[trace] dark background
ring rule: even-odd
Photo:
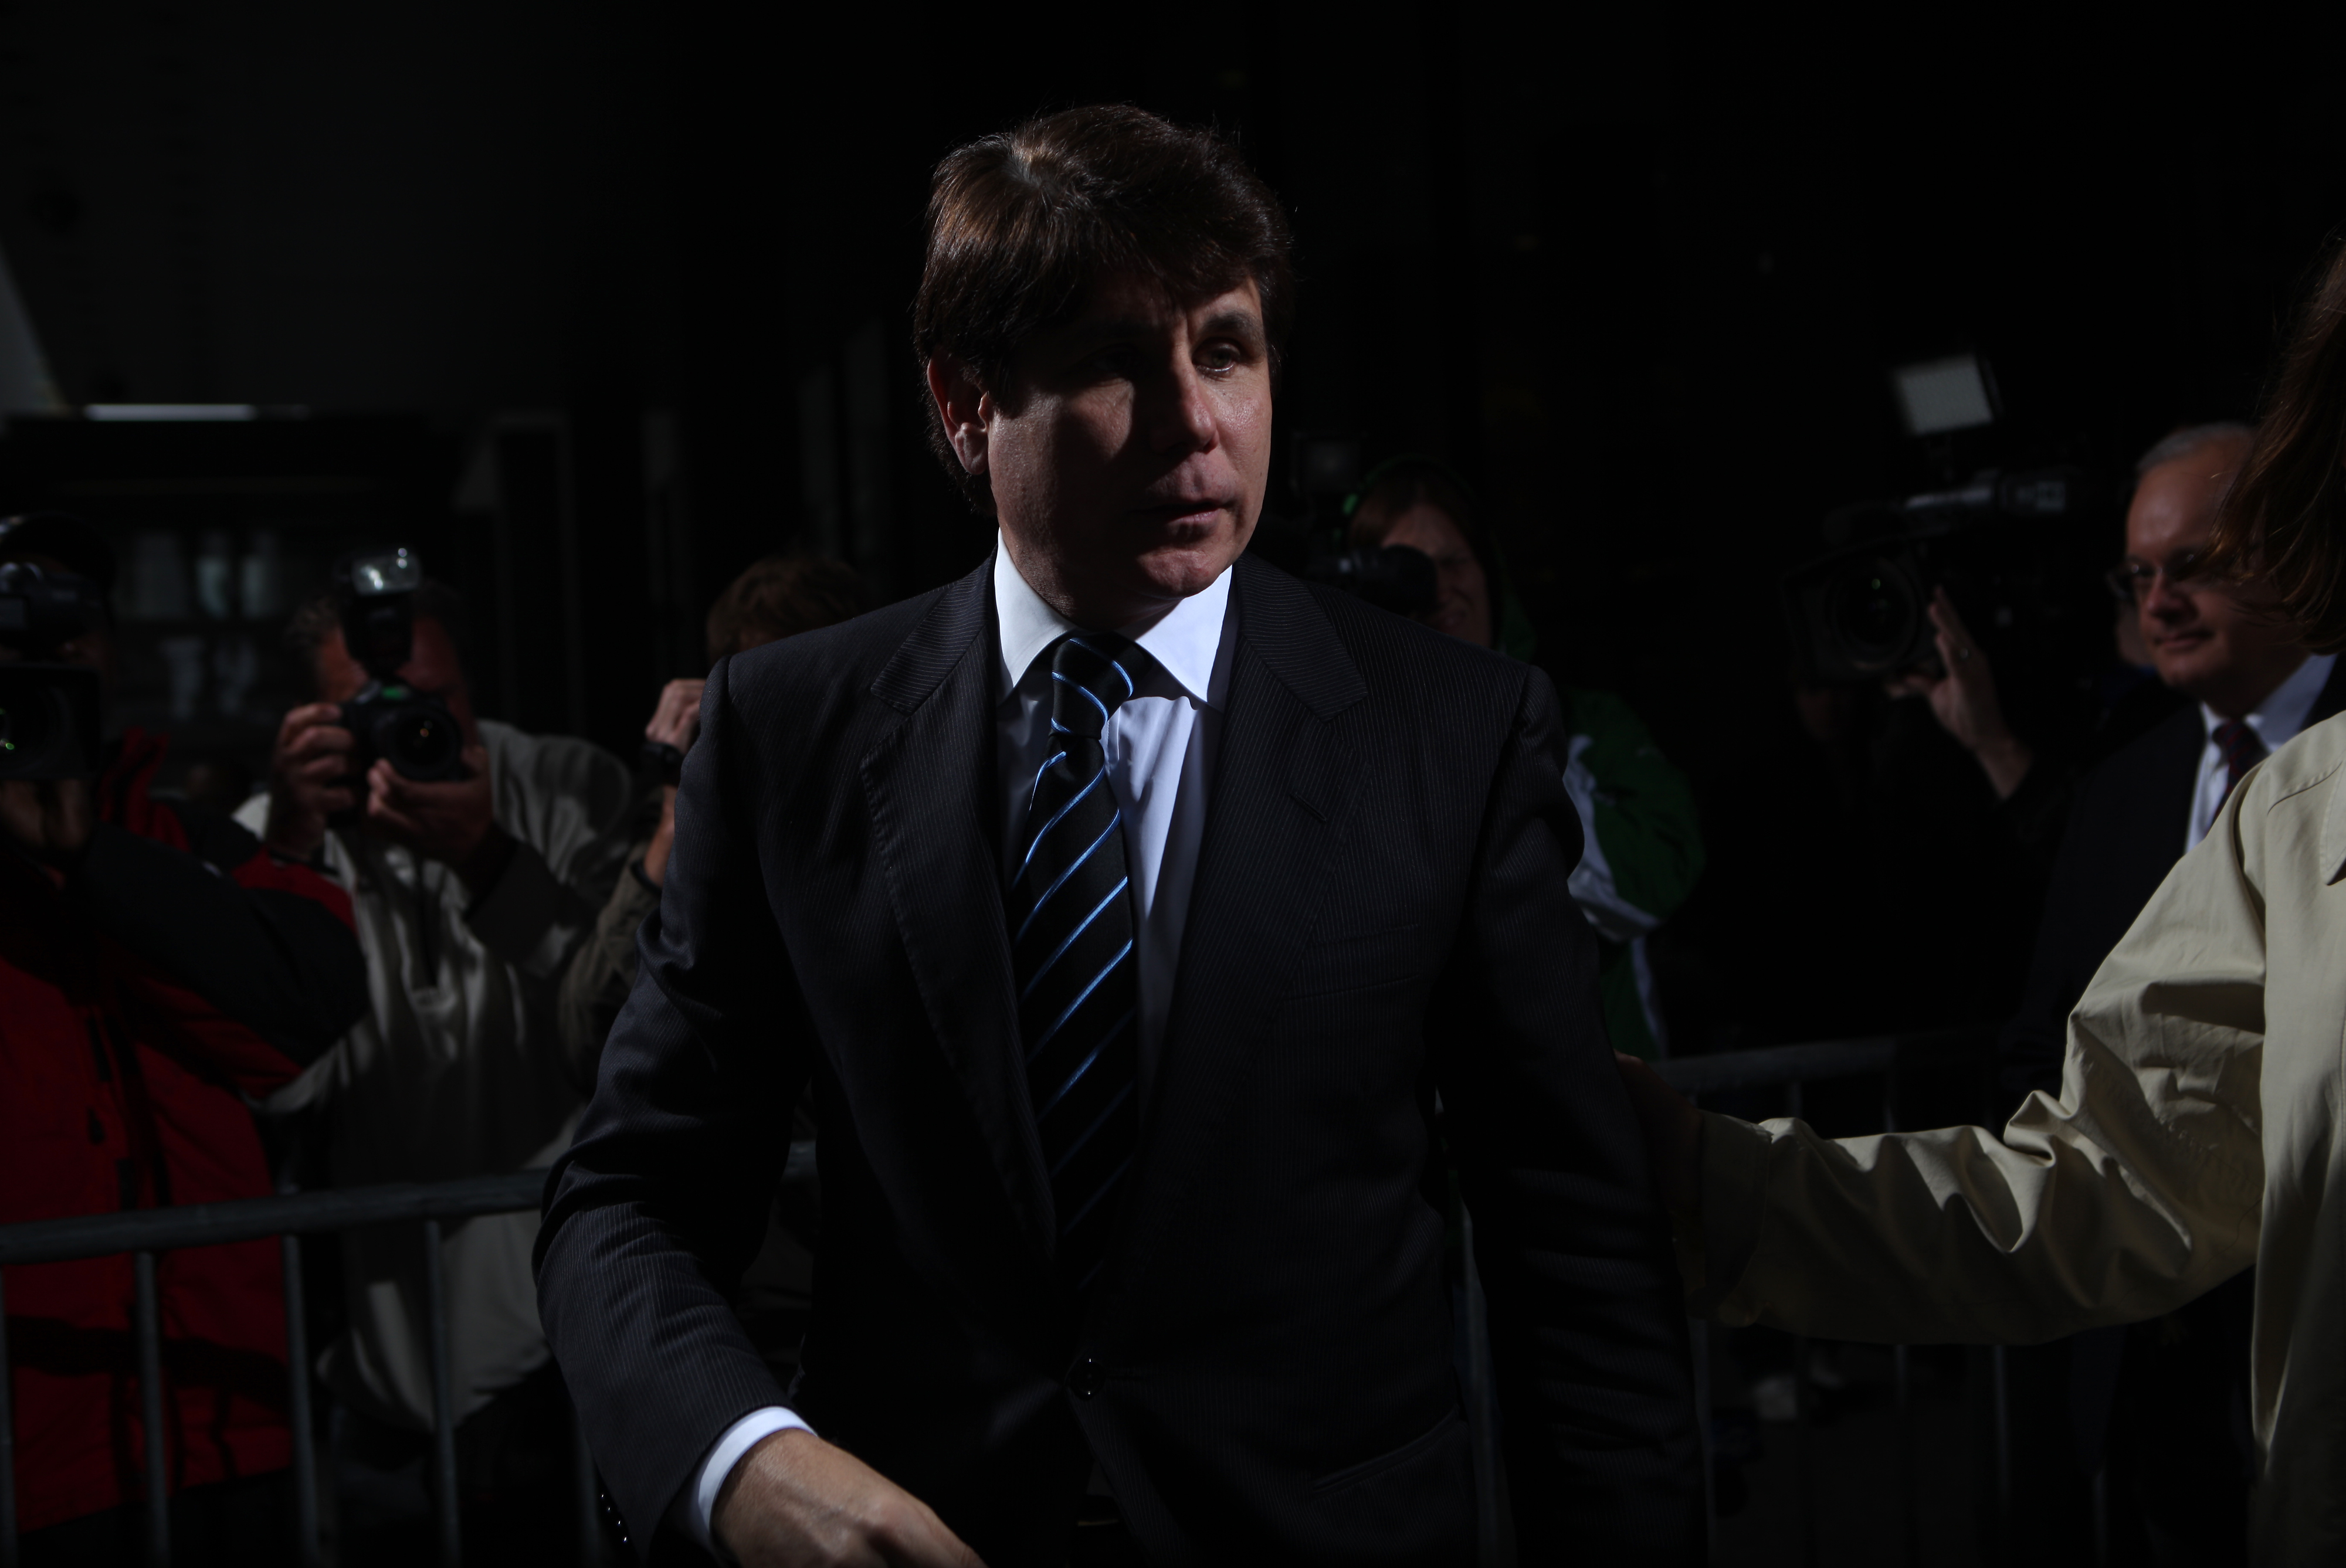
[[[291,593],[343,544],[396,530],[474,601],[473,665],[485,711],[628,748],[661,678],[697,670],[702,610],[749,560],[790,545],[843,555],[888,598],[935,585],[972,566],[990,543],[926,455],[906,330],[927,169],[952,146],[1043,108],[1123,99],[1232,134],[1291,207],[1304,285],[1279,413],[1282,429],[1361,433],[1374,456],[1413,448],[1445,456],[1475,484],[1560,679],[1624,691],[1698,786],[1713,846],[1710,885],[1739,886],[1739,919],[1804,864],[1782,802],[1801,789],[1776,575],[1819,545],[1825,511],[1987,463],[2076,463],[2120,482],[2138,451],[2176,424],[2251,412],[2278,330],[2346,200],[2322,45],[2302,38],[2053,36],[2039,24],[1953,36],[1751,32],[1437,5],[1169,15],[1123,7],[1022,22],[921,6],[812,20],[796,9],[434,1],[367,9],[244,3],[0,6],[0,238],[66,402],[239,402],[309,411],[239,428],[15,423],[0,443],[0,505],[69,504],[128,538],[139,528],[279,532]],[[1900,433],[1885,368],[1969,348],[1992,362],[2007,416],[1996,429],[1931,449]],[[188,748],[252,755],[294,679],[273,661],[240,711],[187,717]],[[152,715],[161,677],[150,658],[126,707]],[[2073,526],[2118,543],[2116,505]]]

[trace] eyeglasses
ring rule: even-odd
[[[2117,601],[2138,606],[2151,594],[2162,572],[2170,585],[2186,592],[2208,585],[2195,581],[2205,565],[2205,553],[2195,548],[2177,552],[2161,566],[2130,559],[2105,574],[2104,581]]]

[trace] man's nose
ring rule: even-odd
[[[1209,451],[1218,444],[1218,427],[1205,379],[1194,365],[1180,361],[1146,395],[1145,414],[1147,433],[1153,449],[1164,453]]]
[[[2147,613],[2163,620],[2186,619],[2196,612],[2196,600],[2189,595],[2162,571],[2151,583],[2144,601],[2144,607]]]

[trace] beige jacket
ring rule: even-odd
[[[2346,715],[2310,729],[2245,779],[2207,838],[2180,862],[2102,967],[2073,1015],[2060,1100],[2034,1095],[1998,1136],[1977,1126],[1828,1142],[1796,1122],[1707,1117],[1699,1261],[1691,1260],[1694,1306],[1731,1325],[1760,1321],[1813,1335],[1882,1342],[2035,1341],[2168,1312],[2253,1264],[2258,1271],[2251,1385],[2261,1475],[2252,1508],[2259,1563],[2346,1562],[2346,1140],[2339,1136],[2346,1006]]]

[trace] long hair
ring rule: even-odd
[[[2237,579],[2254,576],[2274,595],[2278,616],[2299,628],[2305,643],[2318,653],[2346,650],[2346,242],[2336,248],[2305,302],[2280,358],[2254,443],[2219,510],[2206,567],[2211,575]]]

